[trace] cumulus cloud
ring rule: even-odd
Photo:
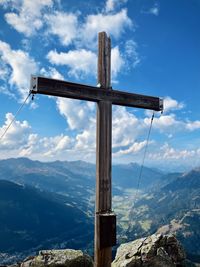
[[[30,124],[25,120],[23,121],[15,120],[7,132],[2,139],[0,145],[0,158],[9,157],[23,156],[35,158],[40,158],[41,160],[45,160],[45,157],[53,158],[51,157],[61,156],[63,152],[67,152],[74,147],[74,142],[73,138],[63,134],[51,137],[41,137],[37,134],[33,133]],[[6,129],[13,119],[14,117],[12,113],[7,113],[5,117],[5,122],[0,128],[0,137],[4,133]]]
[[[1,59],[6,65],[6,66],[10,68],[11,74],[9,78],[9,83],[11,86],[16,86],[17,89],[21,97],[23,98],[27,95],[29,87],[31,74],[35,73],[38,71],[38,67],[36,62],[35,62],[33,58],[30,57],[28,53],[21,50],[12,50],[9,44],[5,43],[7,42],[0,41],[0,55]]]
[[[57,107],[60,113],[66,120],[71,130],[76,130],[85,129],[90,123],[94,116],[91,111],[91,106],[82,101],[78,100],[74,100],[61,98],[57,98],[56,104],[57,102]]]
[[[147,142],[145,141],[147,140],[140,142],[136,142],[126,149],[121,149],[115,153],[114,152],[114,156],[121,156],[131,154],[136,153],[142,150],[145,146]]]
[[[76,77],[88,75],[96,75],[96,67],[97,57],[95,53],[84,49],[79,49],[81,50],[72,50],[66,53],[63,52],[59,53],[55,50],[54,51],[50,51],[47,56],[48,60],[53,64],[58,65],[65,65],[69,68],[68,74]]]
[[[105,31],[109,34],[113,36],[115,38],[119,38],[120,36],[123,32],[125,28],[130,27],[133,25],[133,24],[130,18],[128,17],[126,9],[122,9],[120,12],[113,14],[105,14],[101,13],[93,15],[88,15],[82,29],[82,37],[85,43],[89,45],[94,44],[94,40],[96,44],[97,34],[98,32]]]
[[[63,159],[63,157],[70,160],[78,158],[93,161],[95,157],[96,136],[95,135],[96,131],[95,106],[93,103],[70,100],[59,98],[57,101],[57,107],[66,120],[69,127],[68,131],[72,133],[67,135],[63,133],[59,135],[48,137],[42,137],[37,134],[32,132],[30,124],[26,121],[15,121],[3,140],[0,145],[1,154],[1,158],[5,157],[20,156],[27,156],[34,159],[47,160]],[[116,160],[138,160],[138,156],[143,150],[146,144],[146,134],[150,124],[150,117],[143,120],[138,118],[123,107],[115,107],[113,110],[113,122],[112,126],[113,134],[113,155]],[[150,140],[151,147],[147,156],[147,160],[157,162],[164,160],[168,161],[173,160],[181,161],[182,160],[191,160],[200,155],[200,149],[179,149],[172,147],[168,144],[163,145],[154,144],[154,141]],[[14,116],[9,112],[6,116],[5,122],[0,129],[1,135]],[[177,130],[177,128],[172,126],[173,122],[169,117],[163,119],[167,121],[169,129],[173,129]],[[189,130],[186,126],[188,122],[182,122],[181,126],[181,130]],[[161,131],[159,127],[165,127],[161,122],[159,126],[153,125],[153,129]],[[195,129],[199,128],[200,123],[194,121]]]
[[[170,111],[183,109],[185,106],[183,102],[179,102],[176,100],[168,96],[169,97],[165,97],[164,100],[164,111],[165,113]]]
[[[102,31],[106,31],[110,35],[117,39],[119,38],[126,28],[129,28],[133,26],[133,22],[128,16],[127,9],[122,9],[121,11],[107,14],[102,11],[102,12],[95,14],[90,14],[85,17],[83,22],[80,22],[78,13],[71,13],[56,11],[46,15],[47,31],[50,34],[57,35],[62,45],[66,46],[73,43],[77,47],[88,47],[92,48],[96,47],[97,37],[97,33]]]
[[[61,44],[65,45],[69,45],[73,40],[77,38],[78,26],[78,20],[77,15],[72,13],[60,12],[57,11],[52,14],[46,15],[45,17],[48,27],[48,33],[51,34],[58,36],[59,40],[60,40]]]
[[[155,160],[174,160],[186,159],[194,157],[198,152],[198,150],[194,150],[180,149],[176,149],[173,147],[172,147],[167,143],[166,143],[160,148],[160,152],[152,153],[149,154],[149,157]]]
[[[76,78],[84,78],[85,76],[89,76],[91,75],[95,77],[96,77],[97,69],[97,55],[93,52],[89,50],[81,49],[79,50],[72,50],[66,53],[62,52],[59,53],[55,50],[50,51],[47,56],[47,57],[51,64],[57,65],[58,66],[63,65],[67,66],[68,70],[68,74],[69,76],[73,76]],[[118,45],[111,50],[111,72],[113,79],[117,79],[116,78],[118,74],[122,69],[125,63],[125,61],[122,55],[121,55]]]
[[[102,31],[106,31],[115,38],[118,38],[122,34],[126,27],[132,26],[132,22],[127,13],[127,9],[122,9],[119,13],[105,14],[102,9],[102,13],[88,15],[83,22],[80,23],[78,13],[70,13],[50,10],[49,14],[45,14],[46,7],[52,7],[54,0],[49,0],[35,1],[31,2],[27,0],[19,1],[13,1],[3,1],[2,4],[5,8],[9,6],[11,8],[16,12],[14,13],[7,13],[6,16],[7,22],[11,24],[16,30],[23,33],[27,36],[31,36],[34,32],[42,27],[44,22],[46,25],[47,33],[58,37],[62,45],[70,45],[73,41],[76,47],[96,47],[97,36],[97,32]],[[50,51],[48,57],[53,64],[66,64],[69,68],[69,75],[74,75],[77,79],[81,75],[85,76],[91,74],[96,75],[96,55],[92,52],[81,48],[67,52],[69,53],[58,53],[55,51]],[[112,75],[115,79],[118,73],[121,69],[124,63],[124,59],[120,53],[118,47],[115,47],[112,51]],[[107,1],[107,7],[113,7],[119,4],[118,1]],[[123,0],[119,2],[124,4],[127,1]],[[42,15],[46,19],[42,21],[41,20]],[[64,63],[60,62],[60,58]]]
[[[33,34],[38,30],[42,28],[43,25],[42,14],[43,9],[54,6],[53,5],[53,0],[37,0],[31,1],[27,0],[24,0],[20,1],[4,1],[0,4],[3,4],[5,8],[9,5],[10,8],[14,9],[14,12],[7,13],[5,14],[5,18],[8,24],[9,24],[16,30],[21,33],[22,33],[28,37],[29,37]]]
[[[10,150],[14,150],[24,145],[24,143],[26,143],[27,136],[29,135],[31,127],[27,121],[23,121],[21,122],[17,120],[18,121],[14,121],[9,129],[2,139],[0,145],[0,150],[5,150],[3,149]],[[5,121],[4,125],[0,128],[0,135],[1,137],[13,119],[14,117],[12,113],[7,113],[5,117]]]
[[[119,38],[126,28],[129,28],[133,26],[133,22],[128,16],[127,9],[123,9],[118,12],[106,13],[103,10],[96,14],[87,15],[81,22],[79,19],[79,13],[73,13],[55,10],[53,8],[56,1],[52,0],[40,0],[31,1],[27,0],[17,1],[4,1],[0,3],[5,8],[9,8],[14,11],[5,14],[5,19],[14,29],[28,37],[30,37],[43,27],[45,25],[46,33],[57,36],[60,40],[61,44],[67,46],[73,43],[83,47],[85,46],[90,47],[96,45],[97,33],[104,30],[115,38]],[[106,4],[106,11],[114,11],[115,7],[127,2],[127,0],[122,0],[118,1],[114,0],[108,0]]]
[[[121,70],[125,63],[123,58],[121,54],[120,53],[119,47],[117,46],[115,47],[111,50],[111,70],[112,78],[114,79],[116,78],[118,74]]]
[[[158,130],[163,133],[165,133],[170,137],[172,137],[172,133],[173,134],[183,131],[194,131],[200,129],[200,122],[199,120],[193,121],[189,121],[185,120],[177,119],[175,114],[171,113],[172,114],[158,116],[154,117],[153,126],[154,129]],[[144,124],[147,125],[148,125],[149,121],[149,118],[145,117],[147,118],[144,118]]]
[[[142,129],[141,125],[137,117],[133,114],[127,111],[126,108],[122,107],[116,107],[113,111],[112,127],[113,135],[113,148],[117,148],[128,145],[133,144],[136,138],[141,131]]]
[[[45,145],[45,148],[48,148],[44,150],[44,156],[52,157],[59,156],[63,153],[68,151],[68,150],[72,148],[73,143],[73,139],[68,136],[61,134],[61,135],[53,137],[48,138],[44,138],[42,139]]]
[[[86,153],[95,153],[96,141],[96,134],[95,136],[96,130],[96,125],[95,120],[92,120],[88,125],[87,123],[86,129],[85,129],[79,134],[77,134],[76,139],[76,143],[75,148],[78,151],[83,150],[88,152]]]
[[[35,1],[21,0],[17,1],[7,0],[2,0],[1,3],[5,9],[12,5],[12,12],[6,14],[5,17],[8,23],[18,31],[29,37],[42,28],[45,24],[48,35],[57,36],[60,43],[64,46],[74,47],[72,51],[60,52],[53,50],[48,53],[47,58],[52,65],[44,68],[40,67],[40,74],[61,80],[65,78],[56,67],[65,66],[67,74],[79,79],[90,75],[95,76],[97,70],[96,66],[97,58],[95,51],[97,35],[97,31],[106,31],[111,35],[113,39],[118,39],[123,33],[127,29],[135,26],[129,17],[126,8],[116,13],[116,8],[121,4],[126,2],[126,0],[117,1],[115,0],[108,0],[106,3],[106,13],[104,8],[100,13],[87,15],[80,23],[80,14],[50,10],[48,14],[45,12],[46,8],[53,6],[53,0],[45,0]],[[23,156],[38,156],[50,158],[58,158],[62,155],[71,155],[75,157],[94,155],[95,149],[95,105],[90,102],[86,103],[80,101],[70,100],[60,98],[56,100],[56,105],[59,112],[66,120],[71,137],[65,134],[49,137],[41,137],[34,133],[31,133],[31,128],[28,122],[24,121],[16,121],[10,133],[6,137],[0,149],[5,151],[6,149],[11,152],[20,149],[19,154]],[[146,113],[147,117],[142,119],[138,117],[124,108],[118,107],[113,109],[113,142],[114,156],[119,157],[127,156],[141,152],[147,141],[141,141],[141,134],[145,134],[150,124],[149,114]],[[9,80],[11,89],[17,89],[21,97],[27,96],[29,85],[30,74],[38,72],[39,68],[37,63],[28,53],[21,50],[12,50],[9,44],[0,41],[0,75],[2,80]],[[200,121],[188,121],[178,117],[173,113],[184,108],[184,103],[178,101],[168,96],[164,99],[165,109],[165,113],[162,117],[155,116],[153,127],[156,132],[162,135],[164,133],[171,137],[177,133],[183,131],[191,132],[200,129]],[[132,67],[136,67],[140,62],[137,43],[131,39],[126,41],[123,48],[121,43],[112,49],[112,73],[113,81],[117,80],[117,75],[132,64]],[[165,145],[162,149],[161,153],[153,154],[152,155],[169,159],[178,159],[192,157],[197,155],[197,150],[178,150],[169,146]],[[147,12],[157,16],[159,13],[159,8],[156,4]],[[2,132],[13,114],[7,114],[5,124],[0,128]],[[5,86],[1,86],[0,91],[12,95]],[[25,16],[26,11],[31,17]],[[136,140],[140,137],[140,141]]]
[[[73,44],[75,48],[71,51],[65,52],[50,51],[47,56],[50,62],[55,65],[66,65],[68,69],[68,75],[73,76],[76,78],[84,78],[89,75],[96,75],[96,67],[97,55],[92,51],[96,50],[97,33],[101,31],[105,31],[117,40],[126,29],[134,26],[132,21],[127,14],[127,9],[122,9],[116,13],[114,11],[115,7],[127,2],[126,0],[117,1],[113,0],[106,3],[107,9],[114,12],[107,13],[106,14],[104,9],[100,12],[96,14],[92,14],[88,15],[80,21],[81,14],[77,12],[76,13],[60,11],[53,9],[56,5],[56,1],[52,0],[31,1],[27,0],[14,1],[10,0],[5,0],[0,3],[5,9],[8,8],[14,12],[4,14],[8,23],[14,27],[18,32],[23,33],[26,37],[30,37],[45,25],[46,34],[57,36],[61,44],[65,46],[71,45]],[[116,82],[116,78],[124,65],[129,66],[128,61],[131,60],[134,68],[138,63],[139,57],[136,48],[137,44],[133,41],[126,42],[125,49],[122,54],[122,49],[116,46],[112,50],[112,72],[113,82]],[[41,70],[43,73],[48,72],[53,75],[50,77],[60,76],[57,70],[57,75],[47,68]],[[34,69],[31,72],[35,73],[37,68],[33,63],[31,67],[30,65],[25,69]],[[28,51],[27,43],[28,44],[28,38],[24,40],[24,45]]]
[[[174,114],[171,114],[167,115],[163,115],[159,117],[155,117],[153,123],[153,127],[162,131],[166,131],[167,129],[176,131],[182,129],[184,127],[184,123],[181,121],[177,120]],[[149,123],[149,118],[145,118],[144,121],[144,122],[147,126]]]
[[[26,145],[23,146],[19,151],[19,156],[36,158],[37,159],[43,160],[56,159],[57,157],[61,157],[70,153],[72,147],[74,143],[73,144],[73,139],[66,135],[62,134],[56,136],[50,137],[40,137],[36,134],[30,134],[27,139]]]
[[[34,156],[35,152],[40,149],[40,154],[41,152],[41,144],[37,134],[31,134],[27,137],[27,141],[26,143],[19,151],[19,156],[25,157]]]

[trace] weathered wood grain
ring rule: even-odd
[[[159,111],[163,109],[163,105],[161,100],[159,97],[155,97],[138,94],[130,93],[122,91],[114,90],[109,90],[105,88],[101,88],[101,90],[97,87],[80,84],[65,81],[57,80],[41,77],[35,77],[35,87],[30,89],[33,94],[42,94],[61,97],[90,101],[97,102],[105,100],[110,102],[115,105],[119,105],[123,106],[141,108]],[[101,82],[105,84],[105,81]]]
[[[97,117],[96,140],[96,205],[95,228],[95,267],[111,267],[112,257],[112,247],[108,247],[100,248],[99,243],[101,236],[101,226],[99,223],[99,218],[98,214],[110,212],[112,208],[112,185],[111,176],[112,142],[112,102],[105,100],[100,100],[97,104]],[[98,72],[98,83],[105,88],[104,91],[111,91],[110,84],[110,59],[111,53],[110,40],[105,33],[99,33],[99,39]],[[98,90],[99,92],[103,89],[99,88]]]

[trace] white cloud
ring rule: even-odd
[[[62,137],[57,143],[55,147],[55,151],[60,151],[61,149],[61,151],[69,148],[70,146],[71,148],[71,140],[69,136],[62,136]]]
[[[103,31],[104,31],[111,35],[115,38],[119,38],[120,36],[123,32],[126,27],[130,27],[134,25],[133,24],[130,18],[128,17],[126,9],[122,9],[120,12],[113,14],[104,14],[100,13],[95,15],[88,15],[82,29],[81,29],[84,41],[84,43],[89,45],[89,46],[95,42],[96,45],[97,36],[97,33]]]
[[[96,134],[95,136],[96,130],[96,125],[95,120],[91,121],[90,122],[90,123],[86,125],[86,129],[84,129],[82,133],[78,134],[77,134],[76,138],[76,142],[75,149],[78,151],[83,150],[88,152],[86,153],[95,153],[96,141]]]
[[[43,26],[42,13],[43,9],[48,7],[52,7],[53,5],[53,0],[36,0],[32,1],[28,0],[24,0],[20,1],[3,1],[3,3],[4,7],[8,6],[13,9],[15,10],[15,12],[5,13],[5,18],[8,24],[10,24],[13,28],[19,32],[24,34],[28,37],[35,33],[38,30]]]
[[[43,160],[51,158],[52,159],[56,159],[58,155],[58,157],[62,157],[64,153],[68,153],[72,147],[74,143],[73,144],[73,139],[68,136],[64,135],[63,134],[52,137],[40,137],[36,134],[30,134],[27,139],[26,141],[26,145],[23,146],[19,151],[19,156],[36,158],[37,159]]]
[[[72,148],[73,140],[73,139],[68,136],[61,134],[62,135],[48,138],[43,138],[44,146],[44,147],[48,149],[45,149],[44,152],[44,156],[53,157],[58,156],[56,155],[60,155],[65,152],[66,152]]]
[[[1,58],[6,65],[10,67],[11,71],[11,75],[9,79],[9,84],[12,86],[16,86],[22,98],[26,98],[24,97],[27,96],[29,89],[30,80],[30,76],[38,71],[38,67],[36,62],[35,62],[33,58],[30,57],[28,53],[21,50],[12,50],[9,44],[8,44],[4,42],[0,41],[0,54]]]
[[[40,71],[41,75],[46,76],[44,77],[48,77],[54,79],[60,80],[64,80],[64,76],[54,68],[53,67],[49,67],[46,69],[47,68],[42,68]]]
[[[128,16],[127,9],[123,9],[118,12],[113,13],[105,13],[104,10],[96,14],[91,14],[87,16],[81,22],[79,19],[79,12],[74,13],[59,11],[54,9],[56,1],[54,0],[37,0],[33,1],[27,0],[22,0],[20,1],[3,1],[0,5],[2,4],[4,8],[8,8],[14,11],[5,14],[5,18],[8,23],[19,32],[24,34],[25,36],[30,37],[43,27],[45,25],[47,26],[46,33],[58,36],[59,39],[62,45],[68,45],[74,42],[76,47],[80,47],[89,46],[96,47],[97,33],[104,30],[115,38],[119,38],[126,28],[129,28],[133,26],[133,22]],[[122,0],[118,1],[114,0],[109,0],[106,4],[107,11],[113,11],[115,7],[127,2],[127,0]]]
[[[61,53],[56,52],[58,51],[50,51],[47,56],[48,60],[53,64],[58,65],[66,65],[69,69],[69,70],[68,74],[76,77],[88,75],[96,75],[96,71],[97,67],[96,66],[97,58],[96,54],[90,51],[83,49],[79,49],[81,50],[73,50],[66,53],[61,52]]]
[[[82,159],[94,161],[95,155],[95,147],[96,141],[95,134],[96,130],[95,109],[95,105],[89,102],[84,102],[59,98],[57,101],[57,107],[59,111],[65,118],[69,126],[68,131],[72,130],[73,135],[60,134],[60,135],[48,137],[43,137],[31,132],[31,125],[26,121],[15,121],[10,129],[0,144],[1,158],[17,156],[28,156],[34,159],[44,160],[67,159]],[[146,144],[146,140],[140,141],[142,136],[144,139],[149,128],[150,118],[139,119],[133,114],[129,112],[123,107],[115,107],[113,110],[113,155],[116,160],[126,160],[130,161],[134,160],[138,161],[138,157]],[[176,160],[177,164],[183,160],[191,162],[200,155],[200,149],[185,149],[187,148],[178,149],[167,144],[163,145],[156,145],[150,147],[147,156],[147,162],[159,162],[165,159],[167,163]],[[182,130],[191,130],[186,128],[198,129],[200,125],[199,121],[189,122],[178,121],[179,125],[179,129],[172,125],[177,122],[174,116],[164,116],[164,121],[157,121],[157,125],[153,125],[154,130],[166,129],[170,129],[175,132]],[[0,129],[1,135],[14,116],[8,112],[4,125]],[[194,128],[190,126],[194,123]],[[155,143],[150,140],[150,144]]]
[[[182,126],[183,128],[183,123],[180,121],[176,120],[174,113],[169,115],[162,115],[159,117],[154,117],[153,126],[153,128],[160,129],[158,130],[164,131],[168,129],[177,131],[178,129],[179,131]],[[149,118],[145,118],[144,121],[145,124],[148,125],[149,125]]]
[[[166,133],[170,138],[173,132],[173,134],[180,132],[181,131],[194,131],[200,129],[200,122],[199,120],[193,121],[178,120],[175,115],[176,114],[171,114],[167,115],[162,115],[158,117],[154,117],[153,126],[153,128],[158,130],[162,132],[162,133]],[[144,120],[144,124],[148,125],[149,123],[149,118],[145,118]]]
[[[94,129],[90,129],[93,131],[85,130],[81,133],[76,135],[75,138],[62,134],[56,136],[46,137],[41,137],[36,134],[30,134],[28,137],[27,135],[26,146],[24,142],[24,146],[17,150],[18,156],[30,157],[30,158],[44,161],[53,160],[77,160],[78,159],[94,161],[95,157],[95,144]],[[1,158],[4,156],[1,154]],[[16,155],[16,150],[15,153]]]
[[[127,146],[134,143],[134,142],[138,135],[141,131],[142,130],[141,125],[139,121],[136,116],[127,111],[126,108],[122,107],[116,107],[113,111],[112,127],[113,135],[112,139],[113,141],[113,148],[118,148],[123,146]]]
[[[59,66],[60,65],[65,65],[68,67],[69,71],[68,70],[68,75],[73,76],[76,78],[82,78],[89,75],[96,76],[97,74],[97,55],[93,52],[89,50],[81,49],[79,50],[73,50],[66,53],[62,52],[58,53],[57,51],[53,51],[53,50],[48,53],[47,57],[50,62],[51,63]],[[113,79],[115,79],[120,71],[121,71],[125,63],[124,59],[120,53],[118,45],[111,50],[111,71]]]
[[[169,147],[171,146],[167,143],[160,148],[161,151],[157,153],[152,153],[148,156],[155,160],[174,160],[186,159],[190,158],[195,157],[196,153],[197,155],[197,150],[178,149],[173,148],[175,147]]]
[[[0,158],[16,157],[23,156],[34,158],[42,160],[45,160],[45,157],[51,158],[55,158],[58,156],[62,158],[63,153],[69,152],[73,148],[74,144],[74,139],[66,135],[61,134],[56,136],[50,137],[41,137],[37,134],[31,132],[31,126],[26,120],[22,121],[15,120],[7,132],[1,140],[0,147]],[[5,122],[0,129],[0,137],[4,133],[6,128],[10,124],[14,117],[12,113],[7,113],[6,116]]]
[[[165,97],[164,100],[164,111],[165,113],[173,110],[178,110],[183,109],[185,105],[181,102],[179,102],[176,100],[168,96],[169,97]]]
[[[6,13],[5,16],[7,23],[13,26],[18,32],[23,33],[27,36],[28,36],[32,35],[35,30],[39,30],[42,26],[42,21],[38,19],[34,20],[31,25],[33,26],[31,28],[29,24],[28,26],[27,18],[25,16],[21,16],[15,13]]]
[[[27,139],[27,142],[25,146],[24,144],[24,147],[20,149],[19,154],[19,156],[24,157],[34,156],[34,152],[35,153],[37,149],[38,151],[38,145],[40,148],[41,149],[41,145],[37,134],[30,134]],[[41,150],[39,151],[41,152]]]
[[[73,13],[53,10],[53,7],[56,7],[56,0],[40,0],[31,1],[27,0],[13,1],[4,1],[1,3],[3,7],[11,9],[14,12],[6,13],[5,15],[7,22],[15,28],[19,32],[25,34],[25,36],[30,37],[45,25],[46,34],[57,36],[61,44],[65,46],[72,44],[75,46],[75,49],[64,53],[59,53],[56,51],[49,51],[48,58],[52,64],[59,65],[66,65],[68,68],[68,74],[77,78],[85,77],[92,74],[96,76],[96,64],[97,59],[96,54],[92,51],[96,50],[97,36],[97,32],[105,31],[117,40],[125,30],[127,28],[133,28],[133,22],[128,16],[127,9],[122,9],[118,12],[105,13],[104,8],[100,13],[87,15],[81,22],[79,18],[81,14],[77,12]],[[136,49],[137,44],[133,41],[126,42],[124,56],[117,46],[112,49],[112,70],[113,82],[117,81],[116,80],[117,75],[124,65],[128,66],[129,65],[128,61],[131,59],[134,68],[138,63],[139,59]],[[107,10],[112,11],[118,6],[128,1],[126,0],[122,0],[118,1],[114,0],[106,2]],[[29,48],[28,39],[25,39],[23,45],[27,51]],[[83,48],[89,48],[91,49],[89,51]]]
[[[121,70],[124,64],[124,60],[121,55],[119,49],[119,47],[118,46],[114,47],[111,51],[111,68],[112,78],[116,78],[118,74]]]
[[[122,4],[124,4],[129,0],[107,0],[106,3],[106,12],[114,11],[114,9],[118,6]]]
[[[20,147],[23,146],[24,142],[26,142],[27,136],[29,135],[31,127],[30,126],[27,121],[25,121],[21,122],[17,120],[15,121],[14,121],[7,132],[2,139],[0,145],[0,150],[5,150],[3,149],[10,150],[15,150],[15,149]],[[6,115],[6,119],[4,124],[0,129],[0,135],[1,137],[13,119],[14,117],[12,113],[7,113]]]
[[[84,102],[79,100],[74,100],[61,98],[57,98],[56,104],[57,102],[57,107],[60,113],[66,120],[71,130],[78,130],[87,128],[90,123],[93,119],[93,115],[91,111],[91,106]]]
[[[127,63],[127,66],[130,70],[130,64],[134,69],[140,62],[141,61],[138,53],[137,50],[138,45],[137,44],[135,41],[130,39],[131,40],[127,40],[125,44],[125,55]]]
[[[200,122],[198,119],[197,121],[189,122],[186,123],[186,129],[191,130],[189,131],[193,131],[199,129],[200,129]]]
[[[106,11],[108,12],[114,10],[114,8],[116,1],[112,0],[107,0],[106,5]]]
[[[73,40],[77,38],[78,24],[78,19],[76,15],[72,13],[58,12],[57,10],[55,13],[48,15],[45,16],[46,22],[48,25],[48,33],[51,34],[58,36],[61,43],[61,44],[65,45],[69,45]]]
[[[145,141],[147,140],[140,142],[136,142],[126,149],[121,149],[115,153],[114,152],[114,156],[121,156],[131,154],[136,153],[142,150],[145,146],[147,142]]]

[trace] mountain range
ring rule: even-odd
[[[87,241],[92,239],[93,231],[93,227],[91,219],[82,211],[78,208],[66,197],[39,190],[26,185],[21,185],[5,180],[0,180],[0,249],[1,253],[6,253],[11,255],[14,253],[19,252],[34,251],[48,247],[53,248],[57,247],[61,248],[64,246],[76,248],[85,247]]]
[[[200,187],[200,169],[196,169],[187,173],[174,175],[170,175],[170,179],[173,177],[172,181],[162,187],[158,190],[151,190],[137,201],[135,205],[131,210],[129,214],[129,221],[133,222],[129,227],[126,234],[130,239],[134,236],[136,237],[145,236],[155,232],[166,234],[167,233],[174,233],[186,249],[188,257],[193,260],[200,261]]]
[[[67,161],[44,162],[34,161],[24,158],[0,160],[0,264],[10,262],[43,248],[79,248],[89,251],[92,255],[94,228],[93,224],[94,218],[95,178],[95,165],[82,161],[71,162]],[[200,248],[199,236],[200,214],[200,168],[187,173],[164,173],[156,169],[144,167],[138,190],[138,179],[140,171],[140,166],[134,163],[113,165],[112,172],[113,196],[113,208],[117,216],[118,242],[120,243],[153,233],[157,231],[163,233],[170,232],[175,233],[184,246],[190,258],[199,262]]]

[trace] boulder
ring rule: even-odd
[[[20,267],[72,267],[93,267],[93,262],[91,258],[91,257],[79,250],[66,249],[64,250],[43,250],[39,252],[39,255],[27,258],[20,265]]]
[[[183,267],[187,266],[185,259],[185,253],[182,247],[174,235],[167,235],[155,234],[146,238],[142,238],[129,243],[123,244],[117,249],[117,253],[115,259],[112,264],[112,267]]]

